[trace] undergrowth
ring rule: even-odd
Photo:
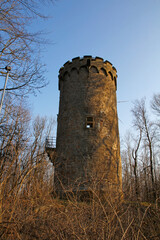
[[[0,224],[0,239],[9,240],[21,239],[26,240],[38,239],[47,240],[51,239],[60,240],[118,240],[122,239],[135,240],[141,239],[156,240],[160,239],[160,209],[158,204],[154,204],[128,201],[114,202],[110,199],[106,199],[102,202],[101,198],[92,198],[89,203],[85,201],[81,202],[76,200],[76,197],[68,200],[59,200],[58,198],[54,198],[48,191],[38,189],[30,194],[26,192],[16,195],[8,195],[3,201],[3,216],[2,221]]]

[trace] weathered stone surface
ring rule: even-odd
[[[113,194],[122,192],[122,185],[120,149],[117,111],[116,88],[117,74],[116,70],[109,61],[104,62],[102,58],[87,56],[83,58],[75,58],[70,62],[65,63],[64,67],[60,69],[59,78],[60,101],[59,106],[56,152],[57,156],[55,160],[55,190],[60,193],[65,190],[70,191],[88,191],[92,189],[100,190],[107,193],[112,190]],[[86,125],[88,120],[93,120],[93,124]]]

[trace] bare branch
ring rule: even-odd
[[[46,86],[47,82],[44,75],[45,69],[44,64],[41,64],[39,55],[40,49],[40,44],[46,44],[42,36],[42,32],[36,32],[32,33],[28,31],[28,26],[37,18],[47,18],[39,11],[39,3],[43,4],[47,2],[53,2],[52,0],[48,1],[32,0],[11,0],[9,1],[0,1],[0,26],[1,24],[0,33],[0,53],[1,67],[9,65],[12,65],[12,74],[10,74],[10,78],[8,79],[7,88],[6,90],[17,95],[26,95],[34,93],[42,87]],[[6,77],[2,73],[2,77]],[[1,92],[1,85],[0,90]]]

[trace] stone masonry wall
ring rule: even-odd
[[[65,190],[70,191],[87,191],[92,188],[106,192],[110,189],[114,192],[121,192],[122,188],[121,165],[119,136],[117,110],[116,89],[117,85],[117,74],[116,70],[111,63],[100,58],[93,58],[90,56],[86,56],[82,59],[78,58],[72,59],[72,62],[68,62],[60,69],[59,78],[60,101],[59,106],[58,124],[57,133],[57,146],[56,144],[57,157],[55,161],[55,186],[57,193]],[[93,120],[93,124],[87,126],[87,120]]]

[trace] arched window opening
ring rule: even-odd
[[[98,69],[96,68],[98,67],[92,66],[91,65],[90,71],[93,73],[99,73]]]
[[[112,81],[113,80],[113,76],[111,72],[108,72],[111,77]]]
[[[78,75],[78,72],[77,67],[76,69],[75,67],[71,69],[71,72],[76,72]]]
[[[63,76],[63,80],[65,81],[69,78],[69,74],[68,71],[66,71]]]
[[[114,77],[114,81],[116,89],[117,91],[117,82],[116,77]]]
[[[106,70],[103,68],[101,68],[100,71],[100,73],[105,74],[103,75],[108,76]]]

